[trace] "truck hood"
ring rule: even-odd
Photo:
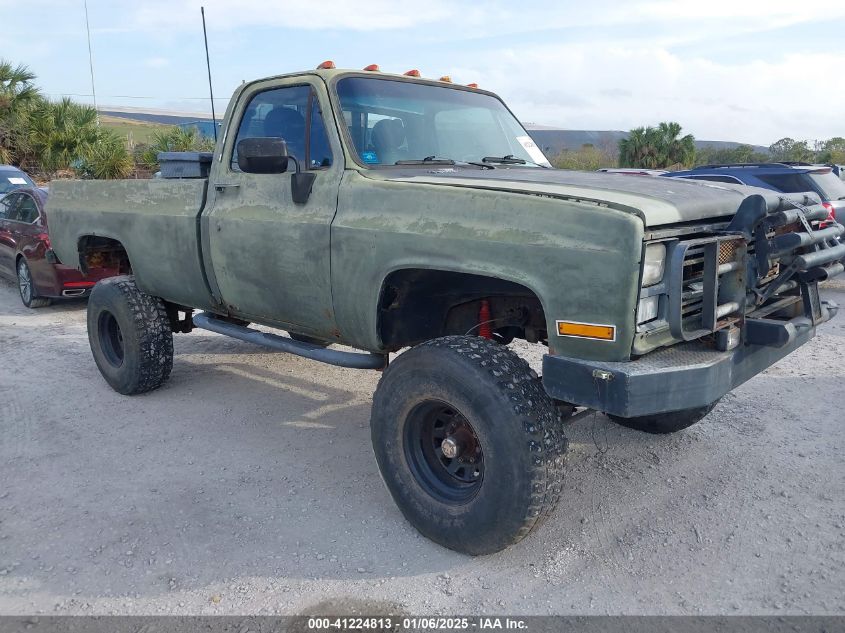
[[[744,198],[752,194],[760,194],[767,198],[777,196],[773,192],[746,186],[671,178],[599,172],[582,172],[552,169],[513,169],[477,170],[459,167],[440,168],[372,170],[364,174],[370,177],[424,184],[506,191],[516,193],[592,201],[639,215],[647,227],[696,221],[734,215]]]

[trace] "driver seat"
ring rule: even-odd
[[[380,120],[373,125],[371,140],[380,164],[392,165],[399,160],[404,160],[408,158],[408,151],[406,145],[406,134],[402,119],[395,118]]]

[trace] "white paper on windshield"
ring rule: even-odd
[[[540,149],[536,145],[530,136],[518,136],[516,139],[528,153],[532,161],[539,164],[546,165],[550,165],[547,159]]]
[[[11,184],[22,185],[26,185],[27,183],[25,179],[18,177],[9,177],[8,180]]]

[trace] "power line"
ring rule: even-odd
[[[208,100],[209,96],[197,97],[175,97],[131,95],[104,95],[100,94],[100,98],[145,99],[168,100]],[[42,93],[50,96],[73,97],[95,97],[95,95],[90,93]],[[229,97],[214,97],[215,100],[229,101]]]

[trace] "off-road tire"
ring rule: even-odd
[[[156,389],[166,381],[171,372],[173,360],[173,343],[170,322],[163,302],[158,298],[147,295],[138,289],[132,276],[118,276],[97,282],[90,296],[87,311],[88,337],[94,359],[106,382],[117,392],[126,395],[136,395]]]
[[[448,548],[473,556],[498,552],[522,539],[554,512],[561,493],[566,441],[554,406],[538,378],[525,361],[503,345],[478,337],[448,336],[420,344],[399,356],[385,371],[375,392],[371,420],[372,444],[382,477],[402,513],[424,536]],[[433,491],[415,464],[415,447],[425,444],[408,437],[421,407],[444,405],[467,421],[482,450],[483,465],[482,478],[472,484],[461,500],[447,499]]]
[[[316,346],[325,348],[332,344],[331,342],[316,338],[306,335],[293,332],[287,332],[290,338],[295,341],[307,343],[311,344]]]
[[[48,306],[51,302],[51,298],[42,297],[38,297],[36,288],[28,265],[23,257],[20,257],[16,266],[17,279],[20,298],[25,307],[34,309]]]
[[[625,427],[653,434],[670,434],[687,428],[698,422],[711,412],[718,401],[709,405],[672,412],[629,418],[625,418],[613,415],[607,415],[611,420]]]

